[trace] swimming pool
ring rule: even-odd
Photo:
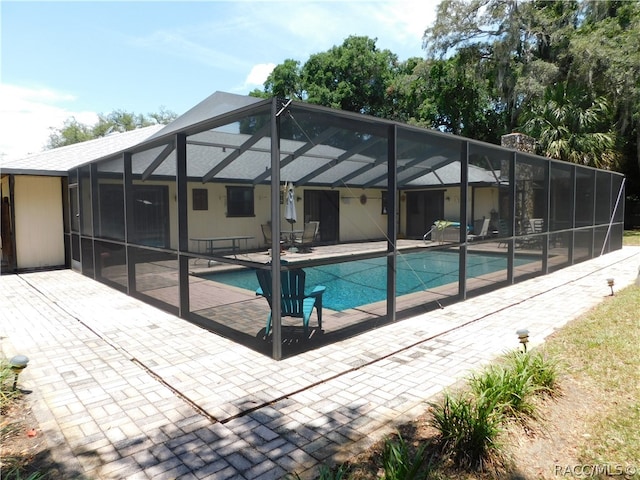
[[[306,268],[306,284],[308,291],[317,285],[323,285],[327,287],[323,297],[323,306],[337,311],[341,311],[386,299],[386,258],[370,259]],[[438,252],[422,253],[399,254],[397,261],[397,271],[396,292],[397,296],[422,291],[458,281],[459,271],[459,256],[457,252]],[[473,254],[468,256],[467,277],[475,277],[508,268],[506,256]],[[202,275],[207,279],[253,291],[259,287],[254,270],[242,270]],[[527,263],[527,260],[517,260],[516,262]]]

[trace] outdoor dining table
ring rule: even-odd
[[[205,253],[213,254],[217,250],[223,250],[227,248],[224,246],[216,246],[216,243],[223,242],[230,242],[234,257],[240,249],[241,242],[244,241],[245,250],[248,248],[248,240],[255,238],[252,236],[237,235],[239,236],[204,237],[199,237],[191,238],[191,240],[198,243],[198,251],[200,251],[200,244],[205,243]]]

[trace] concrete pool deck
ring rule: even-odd
[[[571,320],[606,299],[610,293],[606,278],[615,278],[615,291],[635,283],[640,265],[640,246],[626,248],[556,272],[401,321],[278,362],[69,270],[1,276],[0,286],[2,352],[7,358],[19,353],[29,356],[30,364],[19,377],[19,387],[33,391],[29,397],[52,456],[69,478],[126,479],[277,479],[294,472],[311,479],[320,465],[338,463],[363,450],[399,425],[421,414],[434,396],[507,350],[518,347],[516,329],[528,327],[534,346]]]

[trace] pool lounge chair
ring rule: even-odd
[[[488,235],[488,231],[490,222],[490,218],[485,218],[483,221],[482,226],[478,234],[468,234],[466,238],[470,241],[479,240],[486,238]]]
[[[293,269],[281,272],[281,315],[299,318],[302,318],[305,338],[308,338],[309,322],[314,307],[316,308],[318,323],[318,327],[322,330],[322,295],[327,287],[321,286],[316,286],[309,294],[305,294],[305,279],[306,275],[303,269]],[[256,295],[263,296],[268,302],[271,309],[272,307],[272,278],[270,270],[265,270],[259,269],[256,273],[260,287],[256,291]],[[272,313],[269,311],[265,332],[265,337],[269,335],[271,329]]]

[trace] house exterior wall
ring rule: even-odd
[[[495,187],[485,187],[481,188],[469,189],[469,199],[471,199],[474,194],[474,213],[473,211],[474,218],[471,218],[472,213],[470,208],[469,213],[470,217],[468,220],[469,223],[473,222],[475,223],[486,218],[491,218],[492,210],[496,215],[499,209],[498,189]]]
[[[215,184],[189,183],[187,199],[189,238],[200,238],[218,236],[251,235],[253,239],[248,241],[248,248],[258,248],[264,245],[261,225],[271,221],[271,190],[269,186],[257,185],[254,191],[254,217],[227,217],[226,194],[226,184]],[[354,241],[383,238],[386,231],[387,215],[382,213],[381,191],[372,189],[359,189],[355,193],[346,189],[338,189],[340,196],[340,236],[339,241]],[[293,229],[302,230],[304,222],[304,192],[307,188],[296,188],[295,196],[300,199],[296,204],[297,222]],[[193,210],[193,189],[206,189],[208,197],[208,210]],[[281,229],[284,233],[291,228],[285,220],[285,205],[281,203],[280,210]],[[193,240],[190,248],[197,249],[197,243]],[[176,235],[173,227],[171,233],[172,243]],[[361,203],[361,194],[366,196],[365,202]],[[224,231],[220,230],[224,225]]]
[[[387,227],[387,215],[382,213],[381,194],[380,190],[364,189],[352,190],[344,189],[340,189],[340,241],[361,241],[369,239],[378,239],[386,237]]]
[[[14,197],[15,201],[15,228],[17,269],[32,269],[62,266],[65,262],[64,247],[61,179],[59,177],[29,176],[20,175],[15,177]]]

